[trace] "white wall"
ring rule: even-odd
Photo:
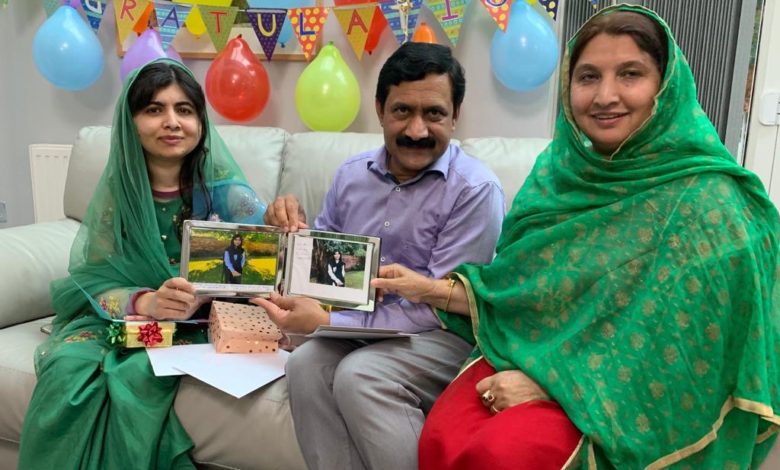
[[[40,1],[11,0],[8,7],[0,11],[0,137],[4,147],[0,157],[0,199],[8,203],[8,222],[0,227],[33,223],[32,201],[27,148],[30,143],[72,143],[78,129],[85,125],[110,124],[115,101],[121,86],[118,73],[120,61],[115,52],[115,21],[112,7],[108,8],[98,35],[105,51],[106,69],[99,81],[85,92],[61,91],[45,81],[35,68],[31,56],[31,44],[36,31],[46,18]],[[478,0],[470,3],[459,44],[455,52],[467,71],[467,93],[455,137],[489,136],[548,137],[552,135],[554,80],[532,92],[520,94],[509,92],[492,77],[489,61],[489,49],[495,25]],[[380,130],[373,106],[373,95],[378,72],[383,62],[397,47],[390,30],[386,29],[377,49],[372,55],[365,54],[362,62],[357,61],[334,16],[326,24],[324,38],[335,43],[361,84],[363,93],[360,114],[347,131],[376,133]],[[270,101],[262,114],[248,125],[283,127],[291,131],[306,131],[293,105],[295,81],[307,63],[301,62],[266,62],[272,89]],[[206,60],[185,60],[202,84],[210,62]],[[424,8],[422,18],[434,27],[435,21]],[[210,113],[217,124],[226,122],[215,113]],[[447,40],[442,31],[437,29],[440,42]]]

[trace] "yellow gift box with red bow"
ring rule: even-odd
[[[175,329],[175,322],[165,321],[128,321],[124,323],[125,346],[129,348],[148,347],[153,347],[155,348],[172,346]]]

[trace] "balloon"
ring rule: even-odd
[[[504,86],[515,91],[527,91],[539,86],[548,80],[557,66],[559,55],[559,45],[555,34],[546,19],[534,11],[526,1],[518,1],[513,3],[506,33],[497,29],[492,41],[490,53],[491,64],[494,75]]]
[[[322,131],[341,131],[348,127],[357,116],[360,106],[360,88],[354,75],[342,58],[338,49],[331,43],[322,48],[316,57],[304,70],[298,80],[295,90],[295,103],[300,117],[306,126],[313,130]]]
[[[241,122],[248,121],[260,114],[266,105],[270,94],[269,78],[265,69],[244,39],[240,35],[228,42],[225,48],[214,59],[207,72],[205,80],[205,89],[208,100],[214,109],[221,115],[229,120]]]
[[[418,26],[412,38],[412,42],[422,42],[434,44],[437,43],[435,34],[432,28],[423,20]]]
[[[46,79],[57,87],[73,91],[81,90],[89,87],[101,76],[104,66],[103,49],[93,30],[88,26],[75,9],[67,5],[63,5],[56,10],[54,14],[43,23],[36,33],[33,40],[33,60],[38,70]]]
[[[73,8],[78,10],[81,6],[81,4],[80,0],[68,0],[63,4],[71,6]]]
[[[158,32],[153,29],[147,29],[130,47],[125,54],[120,65],[120,76],[123,82],[131,71],[159,58],[169,57],[163,48],[161,38]]]
[[[183,63],[183,61],[180,55],[175,49],[173,45],[169,45],[168,48],[165,49],[165,53],[167,57],[178,62]]]
[[[373,52],[377,45],[381,35],[388,23],[378,5],[374,11],[364,47],[364,50],[370,54]],[[352,5],[360,5],[362,6],[369,2],[365,0],[334,0],[335,6]]]

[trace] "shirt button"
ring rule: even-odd
[[[162,236],[161,234],[161,238],[163,241],[167,240],[167,235],[163,234]]]
[[[166,207],[162,207],[161,210],[162,212],[166,212],[167,210],[167,208]]]
[[[390,226],[390,222],[389,221],[385,221],[384,223],[384,227],[388,227]]]
[[[381,262],[385,262],[386,258],[385,257],[381,257],[380,260]]]
[[[395,187],[395,191],[398,192],[402,191],[401,190],[400,186],[396,186],[398,187]]]

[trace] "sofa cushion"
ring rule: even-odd
[[[270,127],[266,128],[230,125],[216,127],[250,183],[263,201],[268,202],[273,199],[277,191],[283,149],[289,134],[282,129]],[[111,133],[111,126],[92,126],[80,129],[71,153],[64,198],[64,210],[66,216],[81,221],[86,213],[87,206],[105,166],[109,152]]]
[[[293,194],[297,196],[307,215],[307,222],[311,225],[321,209],[322,202],[336,170],[347,158],[364,151],[380,147],[384,143],[382,134],[349,133],[306,132],[291,135],[284,150],[284,165],[279,186],[279,195]]]
[[[19,226],[0,230],[0,265],[7,274],[0,284],[0,328],[53,314],[48,284],[53,280],[67,275],[68,256],[71,245],[79,226],[77,222],[65,219],[59,221]]]

